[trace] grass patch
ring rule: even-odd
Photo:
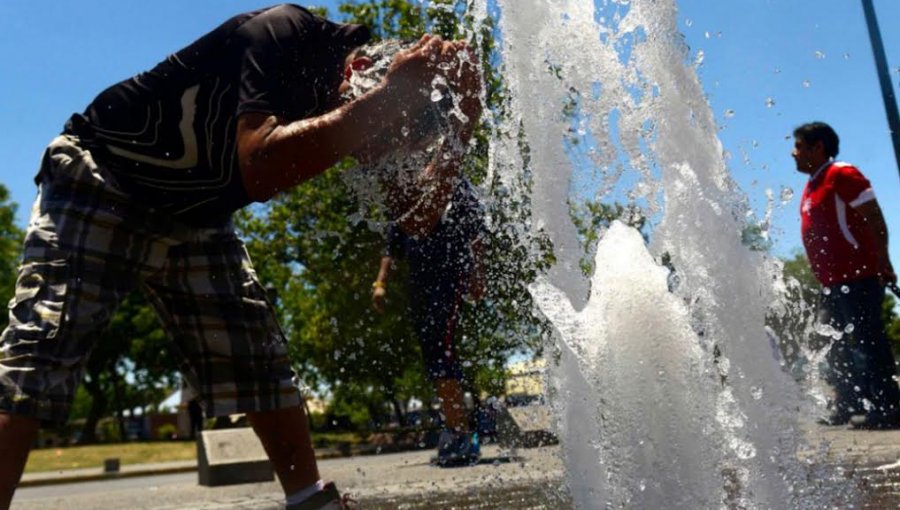
[[[140,442],[47,448],[32,450],[25,468],[26,473],[101,467],[106,458],[119,458],[122,465],[145,463],[153,463],[196,459],[196,444],[192,441],[163,441],[159,442]]]
[[[364,442],[364,438],[362,435],[355,432],[315,432],[311,433],[313,446],[316,448],[335,446],[342,444],[356,445]]]
[[[25,469],[25,473],[30,473],[101,467],[106,458],[119,458],[121,465],[191,460],[196,460],[196,447],[194,441],[159,441],[157,442],[137,442],[35,449],[31,451]],[[353,432],[312,433],[313,444],[317,449],[342,444],[356,445],[364,441],[361,435]]]

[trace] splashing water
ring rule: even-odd
[[[539,308],[556,326],[560,360],[552,379],[556,392],[555,405],[572,495],[579,508],[851,508],[856,496],[843,483],[812,488],[808,480],[813,462],[801,462],[796,455],[803,442],[798,415],[809,413],[807,398],[781,368],[764,325],[767,307],[776,298],[770,262],[740,243],[746,201],[728,174],[711,112],[677,27],[677,7],[674,0],[473,0],[469,12],[476,16],[498,15],[503,68],[513,117],[496,128],[524,135],[533,176],[532,210],[535,227],[550,235],[557,262],[531,289]],[[649,246],[638,231],[616,221],[597,246],[593,278],[583,278],[579,265],[582,252],[568,207],[589,198],[637,204],[648,220]],[[526,164],[515,135],[493,139],[490,171],[513,186]],[[658,261],[665,254],[677,274],[677,287]],[[563,115],[563,107],[575,103],[574,115]],[[578,145],[571,143],[573,130],[580,137]]]

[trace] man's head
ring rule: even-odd
[[[823,122],[810,122],[796,128],[793,133],[795,141],[792,155],[796,163],[796,167],[799,172],[810,174],[814,172],[824,164],[839,153],[839,138],[835,131],[827,124]]]

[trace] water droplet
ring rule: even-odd
[[[810,88],[811,86],[811,81],[809,80],[803,80],[802,85],[805,88]]]
[[[791,201],[794,196],[794,192],[792,188],[786,186],[782,186],[780,196],[782,204],[786,204],[787,202]]]
[[[763,389],[758,387],[752,387],[751,390],[751,394],[754,400],[761,400],[763,396]]]
[[[697,54],[694,61],[695,66],[702,66],[703,63],[705,58],[705,52],[702,50],[698,50]]]
[[[825,59],[826,57],[825,53],[821,51],[817,50],[815,53],[815,58],[821,60]]]
[[[442,92],[441,91],[437,89],[433,89],[430,96],[432,102],[438,102],[442,100],[444,96]]]
[[[822,290],[823,294],[826,295],[826,296],[831,294],[831,289],[828,287],[824,287]]]
[[[855,330],[855,328],[854,324],[850,323],[849,325],[848,323],[844,329],[844,331],[845,333],[850,334]]]
[[[409,135],[410,131],[408,127],[407,126],[403,126],[401,129],[401,132],[402,136],[406,137]]]
[[[706,31],[704,34],[704,35],[706,39],[710,39],[711,35],[709,31]]]
[[[691,27],[693,24],[693,23],[692,19],[689,18],[685,20],[685,23],[687,27]]]
[[[645,480],[641,480],[639,484],[639,489],[642,493],[643,492],[646,490],[646,484]]]
[[[771,97],[767,97],[765,103],[765,104],[767,108],[771,108],[775,106],[775,100]]]
[[[844,294],[849,294],[850,290],[850,288],[846,285],[842,285],[841,288],[841,292]]]
[[[724,113],[725,118],[733,118],[735,114],[735,111],[732,109],[726,109]]]
[[[850,53],[846,52],[843,54],[843,58],[846,60],[849,60],[850,58]]]

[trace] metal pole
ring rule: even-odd
[[[862,0],[870,38],[873,50],[889,126],[899,173],[900,171],[900,116],[893,87],[891,82],[884,48],[872,0]]]

